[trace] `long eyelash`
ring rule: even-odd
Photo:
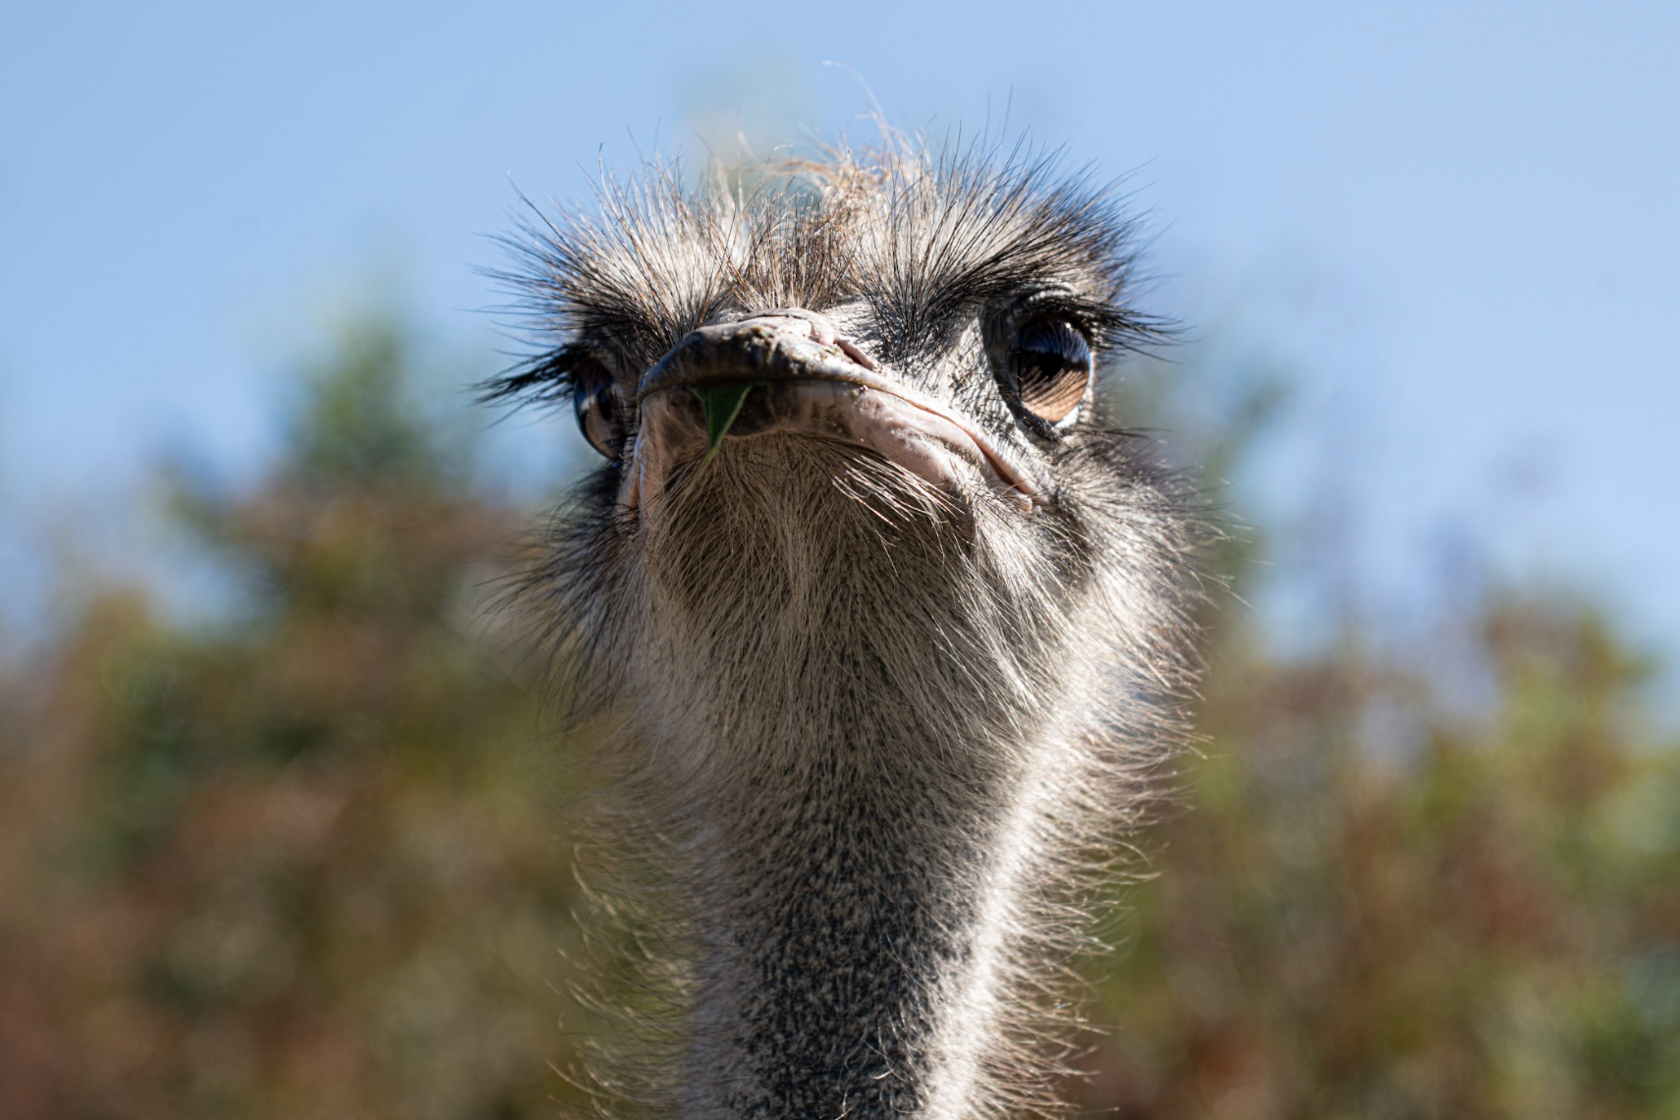
[[[570,402],[575,388],[574,374],[579,365],[593,356],[590,347],[580,342],[574,342],[531,358],[502,373],[485,380],[476,385],[479,403],[498,403],[511,401],[541,406],[562,405]]]
[[[1052,292],[1033,299],[1030,304],[1031,314],[1063,317],[1085,335],[1094,352],[1137,351],[1152,344],[1171,341],[1176,332],[1172,324],[1119,307],[1070,293]]]

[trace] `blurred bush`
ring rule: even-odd
[[[1095,1041],[1098,1076],[1083,1099],[1129,1117],[1309,1118],[1542,1117],[1630,1120],[1680,1116],[1680,745],[1655,733],[1638,708],[1636,686],[1645,674],[1601,616],[1576,603],[1497,596],[1408,657],[1383,656],[1351,639],[1319,658],[1280,664],[1252,634],[1220,634],[1203,717],[1203,753],[1184,774],[1190,808],[1146,839],[1160,877],[1127,895],[1125,958],[1098,983],[1111,1033]],[[1483,677],[1490,696],[1465,710],[1446,695],[1462,673]]]
[[[402,331],[375,322],[349,333],[337,358],[305,378],[285,457],[259,486],[228,496],[182,477],[168,484],[174,522],[247,593],[219,622],[172,620],[141,590],[88,593],[44,655],[0,670],[0,1118],[545,1117],[581,1100],[558,1074],[574,1057],[568,962],[578,956],[563,754],[543,744],[534,693],[477,627],[482,586],[531,516],[474,489],[472,432],[420,406]],[[1608,621],[1583,604],[1506,592],[1461,607],[1432,640],[1397,651],[1346,637],[1313,656],[1281,657],[1247,613],[1224,603],[1207,617],[1211,661],[1199,752],[1181,767],[1182,807],[1141,842],[1158,877],[1120,892],[1113,929],[1125,947],[1096,970],[1087,1081],[1069,1087],[1090,1113],[1135,1118],[1680,1117],[1680,745],[1639,708],[1642,667]]]
[[[561,1086],[547,1065],[567,1058],[552,988],[565,980],[557,951],[571,935],[568,845],[550,811],[553,763],[536,749],[536,703],[470,630],[489,559],[506,555],[526,517],[464,487],[473,474],[470,443],[417,405],[402,335],[378,323],[350,332],[336,361],[307,379],[285,458],[259,488],[226,499],[180,478],[169,487],[176,522],[249,593],[229,621],[188,627],[160,618],[143,593],[95,594],[68,620],[51,655],[10,675],[0,695],[0,1116],[13,1120],[54,1117],[503,1117],[549,1115]]]

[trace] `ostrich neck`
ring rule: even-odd
[[[1067,784],[1079,768],[1083,661],[1053,620],[1077,567],[1048,563],[988,524],[944,515],[903,480],[857,474],[870,466],[819,440],[742,441],[638,539],[639,561],[605,602],[638,604],[623,655],[627,751],[655,831],[681,840],[685,901],[696,924],[698,960],[686,1064],[674,1071],[684,1120],[952,1119],[986,1111],[1015,1081],[1007,1031],[1018,1002],[1010,991],[1054,836]]]
[[[998,1044],[994,1001],[999,993],[1035,799],[1024,768],[929,756],[930,738],[911,735],[912,728],[856,723],[806,735],[805,742],[730,743],[728,749],[758,760],[700,805],[697,865],[706,869],[700,898],[702,962],[684,1113],[688,1117],[953,1117],[967,1115]]]

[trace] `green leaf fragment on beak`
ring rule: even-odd
[[[707,434],[707,452],[704,461],[708,461],[717,453],[724,437],[737,418],[746,397],[753,387],[751,383],[739,383],[705,388],[691,388],[691,392],[699,399],[704,409]]]

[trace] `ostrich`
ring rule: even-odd
[[[535,357],[489,383],[487,398],[570,404],[586,439],[605,458],[546,530],[523,601],[548,638],[566,717],[609,771],[622,834],[645,855],[634,888],[650,892],[675,984],[666,994],[672,1048],[641,1064],[663,1087],[654,1112],[689,1118],[956,1118],[1050,1110],[1071,1032],[1061,976],[1088,934],[1082,915],[1116,833],[1135,822],[1150,779],[1182,732],[1181,704],[1195,673],[1186,620],[1199,526],[1190,490],[1144,436],[1115,428],[1095,390],[1096,374],[1160,329],[1133,306],[1132,230],[1106,192],[1056,178],[1051,161],[903,147],[861,154],[842,149],[701,190],[684,190],[668,171],[601,190],[599,212],[534,223],[511,241],[521,265],[508,273],[543,340]]]

